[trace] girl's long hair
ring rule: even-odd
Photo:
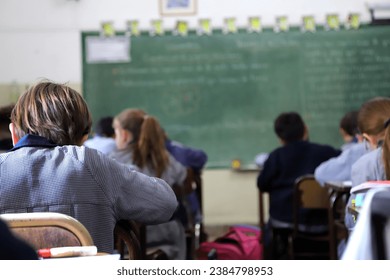
[[[133,140],[130,144],[133,154],[133,161],[139,168],[150,167],[155,173],[155,177],[161,177],[169,163],[169,158],[168,153],[165,147],[165,134],[158,121],[155,117],[147,115],[144,111],[137,109],[127,109],[118,115],[116,118],[119,122],[122,128],[131,132],[133,136]]]

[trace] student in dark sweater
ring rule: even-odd
[[[257,185],[261,192],[268,192],[270,199],[270,206],[269,221],[264,233],[266,242],[270,242],[270,231],[272,227],[277,228],[290,229],[292,226],[292,216],[293,188],[295,180],[302,175],[314,174],[315,168],[321,163],[340,154],[340,150],[335,149],[331,146],[312,143],[308,141],[308,130],[301,117],[298,113],[295,112],[281,113],[276,119],[274,123],[274,130],[280,141],[282,146],[271,152],[262,169],[257,179]],[[316,213],[308,212],[303,213],[304,219],[308,225],[326,225],[326,213]]]

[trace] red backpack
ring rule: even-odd
[[[226,234],[212,242],[202,242],[197,251],[197,258],[200,260],[214,259],[223,260],[258,260],[263,259],[263,248],[260,242],[261,232],[259,228],[248,226],[234,226],[229,228],[229,230]]]

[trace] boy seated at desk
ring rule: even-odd
[[[321,185],[325,185],[326,182],[342,182],[351,180],[351,173],[352,165],[362,156],[368,152],[368,150],[363,142],[362,135],[358,132],[356,112],[354,111],[346,114],[342,119],[340,123],[340,131],[344,131],[342,134],[345,141],[349,141],[347,147],[345,144],[341,147],[342,153],[337,157],[332,158],[320,164],[315,170],[314,174],[315,178]],[[354,131],[354,137],[349,134],[353,134],[352,131]],[[352,127],[356,125],[357,126],[353,129]],[[356,117],[356,124],[354,120]]]
[[[334,182],[343,182],[351,180],[351,175],[352,165],[360,158],[368,152],[363,142],[361,142],[356,144],[352,147],[348,149],[343,151],[339,156],[332,158],[324,162],[318,166],[315,170],[314,175],[316,180],[323,186],[327,182],[333,181]]]
[[[287,247],[288,230],[292,228],[293,190],[295,180],[299,177],[308,174],[313,174],[316,167],[322,162],[331,158],[339,155],[340,151],[335,149],[331,146],[312,143],[308,141],[308,131],[300,115],[295,112],[281,113],[276,119],[274,123],[274,129],[276,134],[280,140],[282,146],[271,152],[268,158],[265,162],[262,170],[257,179],[257,185],[261,192],[268,192],[270,200],[270,209],[269,220],[264,233],[264,244],[266,253],[271,243],[271,234],[272,228],[284,229],[279,231],[280,237],[281,252],[273,252],[271,258],[278,258],[283,257],[284,251]],[[327,225],[327,213],[321,213],[325,215],[314,215],[314,219],[310,219],[312,213],[306,212],[305,219],[310,224],[314,224]]]
[[[170,220],[178,205],[175,194],[170,186],[164,180],[148,176],[136,171],[129,166],[115,161],[94,149],[82,146],[90,131],[92,123],[92,117],[86,102],[78,92],[64,84],[42,81],[27,89],[19,98],[11,114],[10,130],[14,146],[11,151],[0,154],[0,213],[43,212],[57,212],[71,216],[82,223],[90,234],[99,252],[112,253],[114,249],[114,228],[118,220],[132,220],[146,225],[164,223]]]

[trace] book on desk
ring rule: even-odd
[[[354,194],[355,196],[352,203],[354,208],[355,208],[359,209],[363,204],[364,199],[366,194],[369,190],[374,189],[386,187],[390,187],[390,181],[368,181],[351,188],[351,194]]]

